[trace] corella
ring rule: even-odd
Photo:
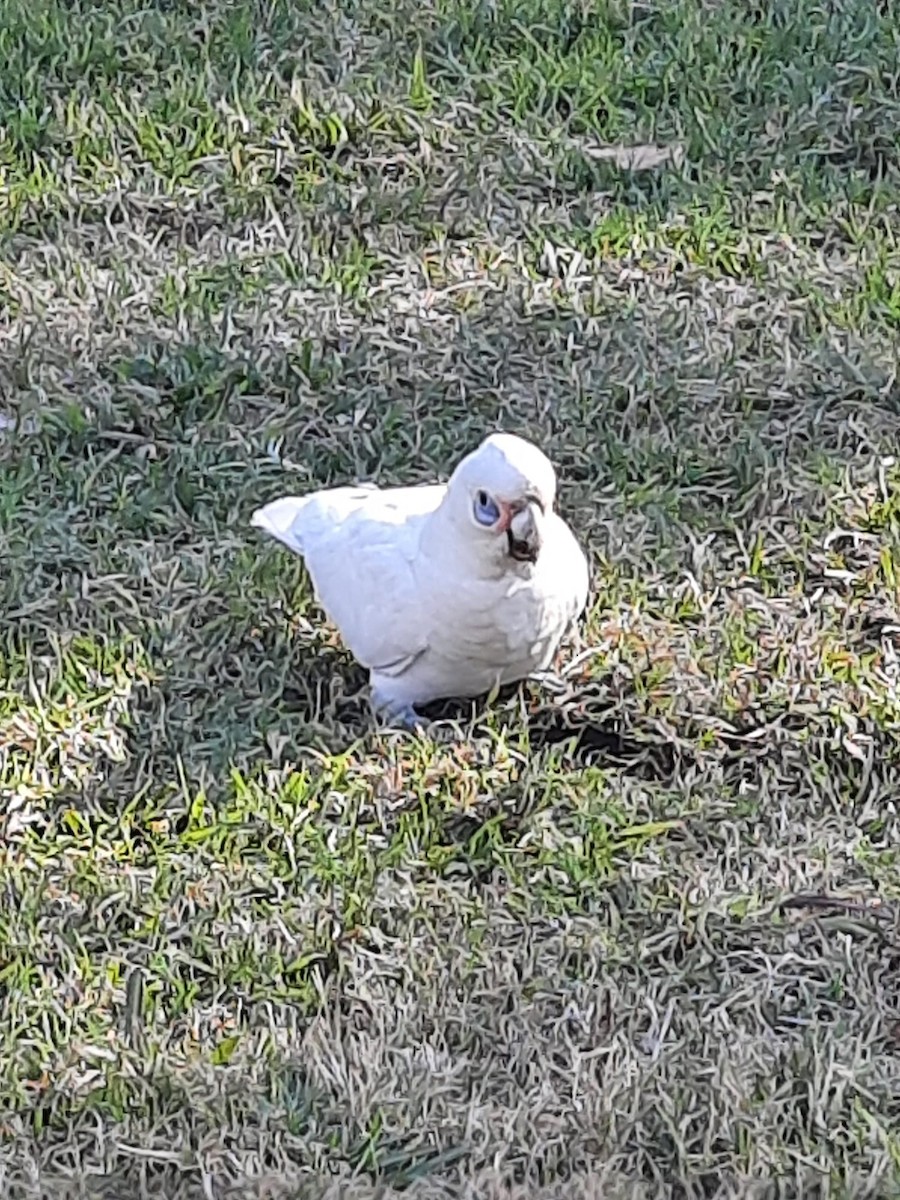
[[[355,657],[369,670],[372,707],[384,721],[410,728],[423,724],[416,707],[438,699],[472,697],[548,669],[563,637],[585,608],[589,584],[587,560],[569,527],[554,510],[557,482],[554,466],[538,447],[515,435],[494,432],[457,465],[448,482],[406,487],[343,486],[275,500],[255,511],[250,522],[303,557],[319,603]]]

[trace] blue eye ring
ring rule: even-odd
[[[482,489],[476,492],[474,499],[473,512],[476,522],[483,527],[493,526],[500,519],[500,511],[499,507],[486,491]]]

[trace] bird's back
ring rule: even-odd
[[[424,524],[438,506],[446,490],[443,484],[386,489],[347,486],[277,500],[255,513],[253,522],[303,556],[319,602],[357,659],[371,669],[393,669],[420,652],[424,642],[417,627],[421,620],[413,568]]]
[[[554,512],[551,516],[550,535],[547,540],[549,552],[546,557],[544,579],[553,582],[552,589],[558,597],[567,618],[567,624],[575,621],[585,607],[589,590],[589,566],[583,550],[569,525],[559,514]]]

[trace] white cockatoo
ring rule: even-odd
[[[557,481],[553,465],[539,448],[516,435],[494,432],[458,464],[448,483],[379,489],[373,486],[343,486],[275,500],[254,512],[251,522],[303,557],[319,603],[359,662],[369,669],[372,705],[379,717],[407,728],[423,724],[414,707],[437,699],[473,697],[549,668],[561,639],[586,606],[589,581],[587,559],[567,524],[554,510]]]

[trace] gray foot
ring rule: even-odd
[[[382,718],[391,726],[413,732],[425,732],[428,728],[428,722],[418,714],[412,706],[395,707],[388,712],[382,712]]]
[[[412,732],[426,732],[429,724],[418,714],[413,706],[409,704],[385,700],[373,693],[372,700],[372,707],[379,722],[390,727],[397,728]]]
[[[373,708],[380,725],[384,728],[401,730],[410,733],[418,734],[436,743],[447,744],[464,741],[465,737],[464,733],[452,724],[436,723],[430,722],[417,713],[412,705],[383,701],[377,702],[373,696]]]

